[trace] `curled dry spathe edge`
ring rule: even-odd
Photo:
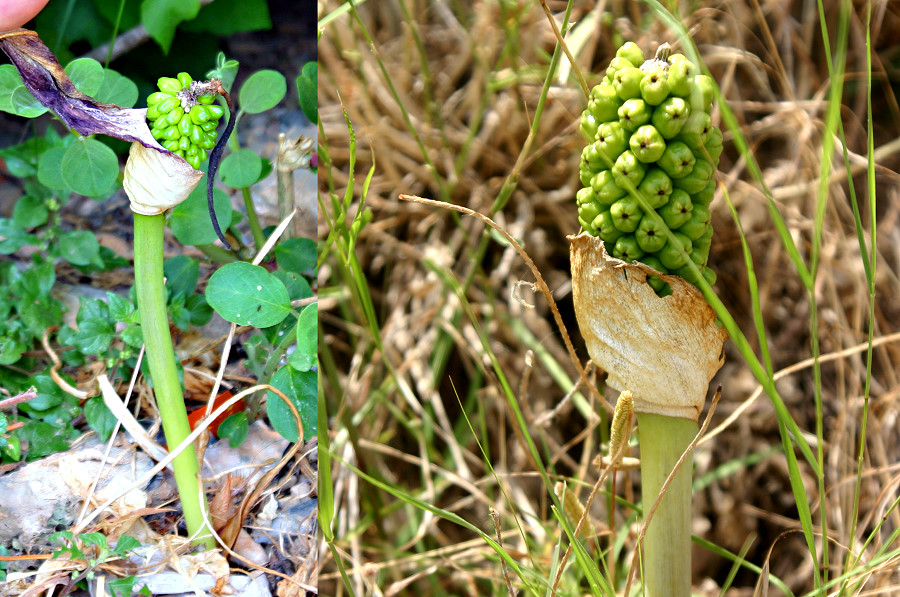
[[[198,184],[203,173],[194,169],[181,157],[165,149],[154,139],[146,122],[146,109],[126,109],[114,104],[99,102],[77,90],[54,55],[32,30],[20,29],[0,34],[0,47],[9,57],[18,70],[27,89],[42,105],[51,110],[67,125],[82,135],[103,134],[133,143],[125,172],[123,185],[130,199],[133,211],[145,215],[157,215],[183,201]]]
[[[715,323],[716,316],[698,289],[678,276],[664,275],[641,263],[626,263],[607,254],[602,240],[585,233],[569,237],[574,306],[578,323],[592,361],[608,373],[607,384],[619,391],[632,391],[635,411],[697,420],[704,404],[709,382],[725,361],[721,350],[728,333]],[[672,287],[673,295],[660,298],[646,281],[646,275],[659,274]]]

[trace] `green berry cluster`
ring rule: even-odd
[[[690,257],[711,285],[717,277],[707,264],[712,234],[709,206],[715,191],[714,175],[722,149],[722,133],[711,121],[710,113],[714,97],[713,82],[682,54],[669,54],[669,44],[661,45],[654,59],[645,60],[641,50],[634,42],[626,42],[609,64],[604,80],[592,89],[587,107],[581,117],[580,130],[588,141],[581,158],[580,179],[584,187],[577,194],[579,222],[585,230],[603,240],[610,255],[626,261],[640,261],[661,272],[679,275],[696,285],[697,281],[686,260]],[[672,246],[656,218],[647,217],[634,195],[634,189],[639,192],[673,232],[680,246]],[[648,280],[659,293],[666,286],[662,279],[653,276]]]
[[[158,80],[159,91],[149,95],[147,99],[147,118],[151,125],[151,133],[164,147],[181,156],[197,170],[216,144],[216,128],[219,120],[225,112],[222,107],[213,104],[216,96],[211,85],[195,82],[187,72],[180,72],[176,78],[162,77]]]

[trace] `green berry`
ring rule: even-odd
[[[619,108],[617,112],[619,121],[626,131],[632,132],[649,121],[652,115],[652,109],[641,99],[634,98],[625,101]]]
[[[665,230],[661,224],[656,221],[656,219],[645,215],[641,220],[638,227],[635,232],[635,237],[638,244],[645,253],[655,253],[662,249],[666,242]]]
[[[634,234],[625,234],[616,240],[612,253],[613,256],[624,261],[629,262],[637,260],[644,256],[645,252],[640,247],[636,239]]]
[[[628,134],[624,127],[618,122],[603,123],[598,129],[594,146],[594,150],[601,161],[598,163],[603,167],[610,167],[614,164],[617,157],[628,148]]]
[[[645,73],[640,83],[640,90],[642,99],[649,105],[655,106],[661,103],[668,97],[669,89],[666,69],[659,67],[653,67]]]
[[[618,118],[617,111],[622,102],[618,96],[614,87],[610,83],[602,82],[594,87],[591,91],[588,103],[588,113],[593,116],[598,123],[614,121]]]
[[[194,105],[189,114],[190,120],[196,125],[200,125],[212,119],[212,115],[209,109],[212,106]]]
[[[615,226],[613,220],[610,210],[603,211],[594,221],[593,225],[598,232],[598,236],[605,242],[613,242],[623,235],[624,233]]]
[[[175,98],[170,96],[162,100],[155,106],[159,113],[162,115],[168,114],[175,107],[180,105],[180,102]]]
[[[218,123],[217,120],[211,120],[206,122],[205,122],[198,125],[203,131],[208,132],[214,131],[217,127]]]
[[[178,79],[167,77],[162,77],[158,79],[157,87],[163,92],[174,96],[178,92],[183,90],[183,86]]]
[[[630,233],[636,231],[642,218],[642,212],[637,200],[630,196],[626,196],[611,204],[609,211],[613,225],[619,230],[624,233]]]
[[[674,186],[683,190],[693,196],[704,190],[707,186],[714,173],[714,167],[710,162],[705,159],[697,159],[691,172],[689,175],[681,178],[675,179]]]
[[[198,102],[201,104],[208,105],[213,103],[215,99],[216,96],[212,95],[203,95],[198,98]]]
[[[658,209],[659,214],[670,229],[675,231],[690,219],[693,206],[689,195],[681,189],[675,189],[670,196],[669,200],[665,205]]]
[[[626,68],[616,71],[612,83],[618,97],[623,101],[642,97],[640,84],[643,77],[643,72],[638,68],[637,67]]]
[[[668,97],[654,109],[651,118],[651,122],[663,136],[666,139],[670,139],[679,134],[688,118],[690,114],[690,106],[684,99],[677,97]]]
[[[715,84],[711,77],[701,74],[694,76],[691,97],[693,107],[709,112],[715,98]],[[699,105],[694,105],[696,100]]]
[[[608,206],[627,194],[627,191],[618,186],[610,170],[602,170],[593,177],[590,182],[590,186],[594,193],[594,197],[597,202],[602,205]]]
[[[177,76],[177,80],[183,89],[188,89],[193,81],[192,77],[186,72],[180,72]]]
[[[694,155],[685,143],[677,141],[671,141],[667,146],[657,163],[671,178],[676,179],[690,174],[696,161]]]
[[[648,170],[638,187],[638,191],[643,195],[653,209],[657,209],[666,204],[673,189],[673,185],[672,181],[667,174],[659,168],[653,167]]]
[[[611,83],[614,79],[616,72],[625,68],[634,68],[636,65],[625,58],[619,57],[614,57],[611,61],[606,71],[606,82]]]
[[[148,95],[147,101],[148,107],[154,106],[162,101],[173,97],[173,95],[168,93],[162,92],[155,92]]]
[[[693,77],[698,74],[696,66],[686,58],[672,63],[670,58],[670,64],[667,81],[671,95],[682,97],[690,97],[692,88]]]
[[[677,230],[693,241],[700,239],[704,235],[710,224],[711,216],[709,209],[707,207],[697,204],[690,211],[690,218],[682,224]]]
[[[646,171],[644,164],[637,159],[633,152],[627,150],[620,154],[611,170],[616,184],[625,189],[630,189],[629,185],[637,187],[643,178]]]
[[[668,240],[665,246],[656,254],[661,262],[669,271],[673,271],[685,265],[689,257],[685,252],[689,253],[692,249],[691,241],[687,237],[675,231],[674,236],[678,242],[675,246]]]
[[[616,57],[623,58],[629,61],[633,66],[640,66],[644,61],[644,55],[640,47],[634,41],[626,41],[616,52]]]
[[[651,163],[657,161],[662,155],[666,148],[666,143],[662,136],[653,125],[643,125],[636,130],[632,135],[629,142],[631,150],[639,161],[646,163]]]

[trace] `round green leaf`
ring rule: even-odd
[[[38,101],[23,85],[14,89],[11,96],[11,102],[14,113],[20,116],[28,118],[34,118],[47,112],[47,108],[41,105]]]
[[[308,62],[302,69],[301,73],[297,78],[296,83],[297,87],[299,104],[305,115],[310,122],[315,124],[318,120],[317,103],[317,62]]]
[[[97,433],[100,440],[104,442],[108,440],[116,424],[117,420],[115,416],[106,405],[101,397],[95,397],[88,400],[84,406],[84,413],[86,421],[91,428]]]
[[[203,245],[213,243],[217,238],[208,213],[206,177],[205,176],[187,199],[173,209],[168,221],[169,225],[179,242],[186,245]],[[213,197],[214,207],[218,222],[222,230],[226,230],[232,224],[233,212],[231,203],[227,195],[222,190],[215,188]]]
[[[181,296],[186,297],[192,293],[196,286],[199,275],[199,261],[184,255],[179,255],[165,261],[164,266],[164,273],[166,277],[166,285],[174,296]]]
[[[73,231],[61,235],[59,241],[59,248],[60,256],[73,265],[84,266],[96,262],[99,258],[99,244],[94,234],[88,231]]]
[[[280,73],[273,70],[260,70],[249,77],[241,87],[239,94],[239,105],[244,112],[252,114],[264,112],[276,106],[285,96],[287,89],[286,78]]]
[[[290,354],[289,364],[299,371],[309,371],[316,365],[318,349],[318,335],[317,304],[312,304],[303,309],[298,318],[296,329],[297,342],[296,349]]]
[[[115,182],[119,172],[118,160],[114,152],[109,147],[97,140],[86,138],[80,138],[67,149],[61,164],[62,178],[67,187],[76,193],[87,196],[95,196],[107,191]]]
[[[12,113],[15,113],[12,106],[11,97],[14,90],[18,87],[23,86],[23,82],[15,66],[11,64],[0,65],[0,110]]]
[[[317,434],[317,372],[313,371],[300,372],[289,366],[285,366],[274,374],[268,383],[283,392],[296,408],[300,416],[305,439]],[[296,420],[291,411],[282,398],[270,390],[266,397],[267,414],[273,428],[286,439],[295,443],[300,439]]]
[[[79,58],[72,61],[66,66],[65,71],[77,89],[86,95],[95,96],[100,89],[104,82],[104,70],[102,65],[97,61],[91,58]]]
[[[50,189],[59,190],[69,190],[65,182],[62,175],[62,162],[66,152],[66,148],[61,146],[56,146],[45,151],[41,156],[38,162],[37,176],[39,182]]]
[[[248,416],[246,412],[240,412],[226,418],[219,426],[216,433],[220,439],[228,439],[231,447],[236,448],[242,443],[248,434],[249,428]]]
[[[255,183],[259,178],[262,168],[262,160],[255,152],[249,149],[242,149],[233,152],[223,159],[219,170],[222,182],[227,185],[236,188],[248,187]]]
[[[262,328],[272,326],[281,322],[290,313],[290,300],[284,284],[264,268],[244,262],[233,262],[225,265],[212,275],[206,289],[207,302],[227,321],[241,325],[250,325]]]
[[[15,206],[13,213],[13,220],[15,224],[24,228],[33,228],[41,225],[47,222],[49,212],[43,200],[37,197],[26,195],[19,199]]]
[[[293,238],[285,241],[279,244],[274,251],[277,263],[280,268],[287,271],[300,273],[312,270],[316,267],[317,261],[317,249],[315,241],[305,238]]]
[[[139,95],[138,87],[132,80],[111,69],[104,69],[102,85],[94,97],[99,101],[107,103],[111,103],[128,108],[132,108],[137,102]]]

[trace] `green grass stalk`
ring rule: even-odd
[[[642,565],[644,594],[650,597],[689,597],[691,593],[691,498],[692,457],[689,455],[673,478],[650,522],[644,539]],[[697,423],[689,419],[637,412],[640,446],[642,498],[645,519],[668,477],[683,453],[690,445],[697,433]]]
[[[137,297],[147,361],[166,440],[169,446],[178,446],[191,432],[177,371],[166,306],[163,266],[164,215],[147,216],[134,214],[135,274]],[[215,548],[215,541],[209,532],[201,533],[208,509],[199,479],[199,467],[196,451],[192,445],[180,453],[172,463],[176,483],[188,531],[196,544],[201,544],[207,549]]]

